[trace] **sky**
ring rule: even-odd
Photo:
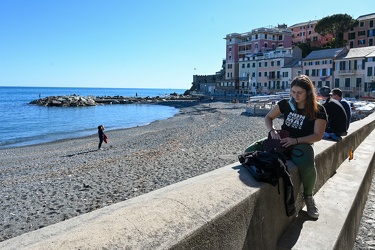
[[[354,18],[375,12],[374,0],[349,1],[333,0],[315,0],[311,2],[270,0],[264,3],[247,0],[222,1],[218,0],[83,0],[0,0],[0,86],[71,87],[136,88],[157,88],[190,89],[194,75],[209,75],[214,74],[221,69],[222,61],[225,57],[226,45],[225,36],[231,33],[244,33],[260,27],[269,27],[284,24],[291,26],[298,23],[319,19],[335,14],[348,14]]]

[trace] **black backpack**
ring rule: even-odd
[[[258,181],[266,182],[274,186],[278,185],[278,190],[280,194],[279,185],[279,181],[280,177],[283,178],[284,183],[285,199],[285,203],[287,216],[292,216],[295,212],[295,205],[293,183],[286,164],[286,160],[285,156],[281,153],[272,150],[268,152],[262,151],[257,151],[247,152],[238,156],[240,163],[252,174],[254,178]]]

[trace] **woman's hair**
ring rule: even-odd
[[[306,116],[311,119],[316,119],[316,113],[319,111],[318,106],[316,95],[314,90],[314,86],[312,82],[308,76],[304,75],[299,75],[294,78],[291,83],[291,89],[293,86],[297,86],[306,90],[306,100],[304,110]]]
[[[102,129],[102,126],[104,125],[100,125],[99,124],[98,129]]]

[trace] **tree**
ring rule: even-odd
[[[344,32],[348,31],[358,25],[358,20],[354,19],[350,16],[346,14],[334,14],[336,15],[328,16],[326,17],[318,21],[318,22],[315,27],[315,31],[321,35],[324,36],[330,34],[332,34],[334,38],[332,41],[332,47],[341,47],[345,45],[344,34]]]

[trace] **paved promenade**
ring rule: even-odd
[[[375,174],[372,180],[372,184],[369,191],[368,198],[362,217],[355,244],[353,249],[357,250],[368,249],[375,249]]]

